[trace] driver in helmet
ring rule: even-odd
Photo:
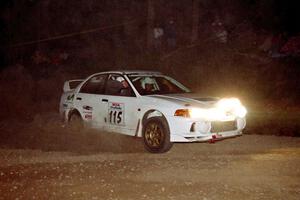
[[[120,88],[119,93],[119,95],[124,96],[132,96],[132,90],[130,88],[129,83],[123,78],[125,77],[118,76],[115,80],[119,82],[120,83],[121,83],[122,88]]]
[[[128,88],[129,86],[128,82],[122,77],[120,76],[115,79],[120,82],[122,84],[123,88]]]
[[[157,90],[156,83],[156,81],[154,79],[149,77],[145,77],[145,78],[141,80],[141,85],[145,93],[147,94]]]

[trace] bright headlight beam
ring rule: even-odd
[[[201,118],[201,117],[206,115],[207,113],[208,112],[204,109],[196,108],[192,108],[194,109],[190,109],[189,112],[191,118]]]
[[[246,113],[247,115],[247,111],[246,109],[241,103],[239,99],[235,98],[228,98],[226,99],[222,99],[217,103],[217,107],[224,110],[225,112],[229,110],[229,111],[233,111],[234,114],[239,117],[245,117]]]
[[[222,99],[217,103],[217,107],[218,107],[222,109],[226,109],[233,108],[239,106],[241,106],[241,103],[239,99],[235,98],[225,98],[227,99]]]
[[[245,107],[244,106],[240,106],[235,110],[235,114],[240,117],[245,117],[247,113],[247,111]]]
[[[221,110],[217,108],[202,109],[198,108],[194,108],[188,111],[190,111],[190,117],[193,118],[200,118],[206,120],[219,120],[225,117],[225,113]]]
[[[193,108],[189,110],[189,116],[192,118],[199,118],[210,121],[217,120],[223,120],[227,118],[228,118],[227,113],[229,112],[238,117],[243,117],[247,114],[247,110],[246,109],[241,103],[239,99],[235,98],[227,98],[225,99],[221,99],[216,105],[216,107],[212,108],[205,109],[201,108]]]

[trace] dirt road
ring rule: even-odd
[[[120,142],[131,142],[126,152],[126,145],[121,148],[112,145],[107,149],[97,149],[93,151],[81,151],[82,145],[76,150],[76,145],[72,145],[74,152],[67,148],[67,152],[56,148],[48,150],[12,149],[2,148],[0,156],[0,199],[137,199],[199,199],[203,200],[218,199],[292,199],[296,200],[300,199],[300,138],[250,135],[244,135],[240,137],[226,140],[212,144],[204,143],[182,144],[175,144],[169,153],[161,154],[153,154],[145,153],[140,145],[141,140],[114,135],[114,139],[118,138]],[[84,145],[95,145],[95,143],[82,141]],[[64,146],[69,146],[67,139]]]

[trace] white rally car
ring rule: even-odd
[[[190,90],[177,81],[170,77],[157,72],[145,71],[108,71],[94,74],[83,80],[74,80],[66,81],[60,103],[60,113],[67,123],[73,124],[79,121],[93,128],[139,137],[143,138],[144,146],[149,152],[156,153],[166,152],[172,147],[173,142],[188,142],[211,141],[241,135],[246,123],[245,117],[246,113],[246,109],[237,98],[226,98],[222,99],[209,97],[195,97]]]

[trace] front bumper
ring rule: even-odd
[[[213,141],[220,140],[232,137],[234,137],[242,135],[242,131],[225,131],[227,132],[215,133],[210,133],[206,135],[195,136],[191,136],[191,134],[181,135],[172,135],[171,133],[171,142],[200,142]]]
[[[246,125],[246,118],[239,118],[235,119],[234,124],[236,125],[228,127],[228,126],[223,128],[221,127],[215,128],[214,122],[210,122],[196,121],[185,118],[174,117],[169,121],[170,133],[170,142],[203,142],[208,141],[221,140],[226,138],[238,136],[242,135],[242,131]],[[228,124],[226,121],[224,124]]]

